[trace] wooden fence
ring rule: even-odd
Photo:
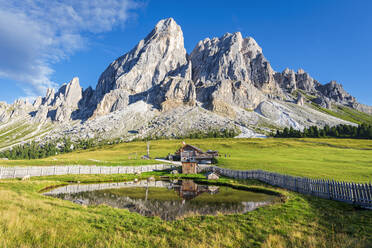
[[[335,180],[313,179],[301,177],[297,177],[259,170],[241,171],[228,169],[212,166],[204,166],[200,168],[207,171],[214,171],[224,176],[240,179],[255,179],[276,186],[297,192],[334,200],[355,204],[367,208],[372,209],[372,184],[368,183],[360,184],[356,183],[333,181]],[[179,166],[171,164],[160,164],[156,165],[136,166],[82,166],[78,165],[72,166],[51,166],[19,167],[0,167],[0,179],[7,178],[22,178],[26,176],[44,176],[74,174],[130,174],[177,168]]]
[[[21,167],[0,167],[0,179],[11,178],[22,178],[26,176],[34,177],[37,176],[65,175],[70,174],[130,174],[146,172],[176,168],[177,166],[170,164],[158,164],[156,165],[134,166],[82,166],[78,165],[70,166],[43,166]]]
[[[99,190],[110,189],[117,189],[129,187],[141,187],[145,188],[150,187],[158,187],[162,188],[171,186],[171,182],[161,181],[155,181],[141,180],[137,182],[130,181],[122,182],[99,183],[95,184],[71,184],[53,189],[49,191],[44,193],[44,195],[57,195],[62,193],[64,194],[68,193],[69,194],[73,194],[82,192],[86,192]]]
[[[297,177],[259,170],[242,171],[226,169],[213,166],[206,168],[207,171],[213,171],[218,173],[221,175],[238,179],[255,179],[269,184],[304,194],[307,194],[323,198],[335,200],[349,203],[361,206],[365,208],[372,209],[372,183],[366,183],[363,184],[320,179],[313,179],[301,177]]]

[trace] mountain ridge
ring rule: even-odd
[[[311,105],[330,110],[337,106],[344,106],[372,115],[372,107],[358,103],[356,99],[344,90],[341,84],[333,81],[323,85],[301,69],[296,72],[288,68],[280,72],[274,71],[263,53],[262,49],[252,37],[243,38],[240,32],[226,34],[219,38],[209,38],[199,41],[191,53],[187,54],[185,47],[182,29],[171,17],[158,22],[153,30],[131,50],[111,63],[101,75],[94,90],[91,86],[83,91],[76,76],[69,83],[62,85],[57,92],[53,89],[48,89],[45,97],[38,97],[33,104],[20,100],[12,104],[0,103],[0,130],[9,122],[20,119],[27,123],[47,124],[57,127],[46,136],[53,138],[63,135],[75,137],[106,137],[108,132],[114,132],[113,136],[121,136],[129,139],[158,133],[170,137],[192,130],[204,130],[209,127],[219,128],[238,127],[244,132],[253,134],[248,136],[255,137],[272,130],[289,126],[300,130],[313,124],[318,126],[352,123],[327,115]],[[172,114],[178,118],[171,118]]]

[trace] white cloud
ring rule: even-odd
[[[84,33],[100,33],[110,31],[114,26],[122,25],[130,17],[130,10],[137,8],[139,5],[131,0],[63,0],[20,0],[18,1],[0,0],[0,76],[16,80],[23,83],[25,93],[29,96],[39,94],[43,94],[48,87],[56,87],[56,84],[49,79],[53,72],[52,65],[68,57],[76,51],[83,48],[87,44]]]

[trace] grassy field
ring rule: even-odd
[[[270,188],[280,193],[286,198],[286,202],[263,207],[251,212],[241,215],[190,217],[180,220],[169,222],[164,221],[159,218],[147,218],[135,213],[102,205],[98,206],[83,206],[58,199],[41,195],[39,191],[47,187],[64,184],[68,181],[115,181],[133,177],[128,175],[100,176],[94,175],[86,176],[61,176],[38,178],[34,178],[30,181],[8,180],[0,180],[0,247],[280,247],[372,247],[372,211],[356,209],[350,205],[288,192],[280,189]],[[252,181],[244,181],[249,187],[263,187],[260,183]],[[220,181],[238,184],[226,179]]]
[[[372,180],[372,140],[342,139],[276,139],[202,139],[186,140],[186,142],[197,146],[205,150],[210,149],[218,150],[222,156],[219,159],[219,166],[228,168],[244,170],[259,169],[298,176],[360,182],[368,182]],[[70,153],[38,160],[26,160],[0,161],[0,165],[4,166],[25,165],[67,165],[71,164],[94,165],[135,165],[159,163],[158,161],[140,159],[141,155],[146,154],[146,142],[133,142],[105,147],[101,149],[95,149]],[[151,142],[150,156],[155,157],[163,157],[181,147],[181,140],[160,140]]]

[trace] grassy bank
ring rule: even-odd
[[[218,166],[242,170],[259,169],[298,176],[302,176],[314,178],[325,178],[339,180],[359,182],[370,182],[372,177],[372,140],[344,139],[314,139],[308,138],[306,139],[201,139],[185,140],[186,142],[197,146],[205,150],[209,149],[218,150],[221,155]],[[117,145],[107,146],[102,149],[93,149],[86,151],[80,151],[37,160],[0,161],[0,165],[5,166],[26,165],[67,165],[71,164],[94,165],[138,165],[160,163],[154,160],[143,160],[139,158],[146,153],[146,142],[132,142]],[[181,140],[158,140],[151,142],[150,156],[155,157],[163,157],[176,151],[181,145]]]
[[[76,180],[83,182],[94,181],[97,176],[91,176],[73,177],[63,176],[61,177],[34,178],[30,181],[6,180],[0,180],[0,247],[370,247],[372,240],[372,211],[356,209],[349,205],[288,192],[280,189],[274,189],[287,197],[286,202],[264,207],[242,215],[192,217],[167,223],[159,218],[147,218],[123,209],[117,209],[106,206],[82,206],[58,199],[44,196],[38,193],[43,188]],[[101,181],[106,180],[110,181],[123,180],[128,176],[122,175],[100,177]],[[253,181],[245,181],[250,186],[262,187],[263,185]],[[235,186],[240,186],[235,182]]]

